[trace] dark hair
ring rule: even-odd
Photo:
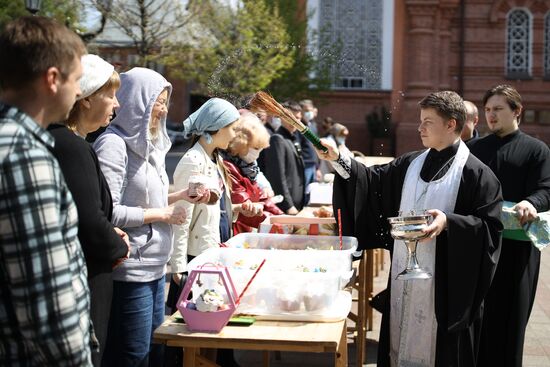
[[[456,93],[452,91],[442,91],[431,93],[422,99],[419,103],[421,109],[425,109],[432,108],[436,111],[438,115],[447,120],[454,119],[456,122],[455,132],[460,133],[464,124],[466,117],[465,105],[462,98]]]
[[[0,34],[0,83],[0,88],[19,89],[23,88],[47,71],[51,67],[58,67],[62,78],[66,79],[72,70],[74,59],[79,58],[87,52],[83,42],[73,31],[49,18],[33,16],[27,16],[18,18],[8,23]]]
[[[300,104],[295,101],[291,100],[288,100],[283,103],[282,102],[282,106],[293,112],[301,112],[302,110]]]
[[[485,106],[489,98],[495,95],[499,95],[505,97],[508,104],[512,110],[517,110],[518,108],[522,109],[522,100],[520,95],[517,90],[513,87],[509,85],[504,84],[502,85],[498,85],[493,87],[486,92],[483,98],[483,106]]]

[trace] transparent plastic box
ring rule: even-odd
[[[284,256],[293,263],[306,261],[315,269],[315,264],[326,267],[329,271],[347,271],[351,270],[352,255],[357,246],[357,239],[354,237],[342,236],[342,250],[340,250],[340,242],[338,236],[319,236],[297,235],[258,233],[241,233],[228,240],[225,245],[230,248],[236,248],[262,250],[277,250],[292,251]],[[317,252],[310,261],[303,258],[307,257]]]
[[[307,236],[248,233],[237,235],[225,244],[229,248],[211,248],[189,262],[189,272],[207,262],[217,263],[226,266],[229,270],[237,291],[239,294],[264,258],[265,263],[243,297],[237,309],[237,313],[257,315],[272,319],[334,321],[332,314],[337,313],[339,318],[344,318],[351,307],[351,299],[346,292],[340,292],[348,282],[352,274],[351,267],[351,255],[358,244],[354,237],[343,237],[343,249],[339,250],[339,238],[326,236]]]

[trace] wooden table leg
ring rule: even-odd
[[[347,367],[348,365],[347,350],[347,328],[345,322],[344,325],[341,336],[340,342],[339,342],[337,350],[335,354],[335,361],[334,366],[337,367]]]
[[[196,367],[196,356],[198,353],[198,348],[195,348],[188,347],[184,348],[184,361],[183,366],[186,367]]]
[[[367,331],[373,331],[373,310],[368,301],[373,298],[373,270],[374,272],[373,265],[374,267],[375,250],[367,250],[366,277],[366,309]]]
[[[367,328],[367,309],[368,305],[367,282],[367,252],[363,251],[362,257],[360,261],[359,269],[358,294],[358,311],[356,325],[356,331],[357,335],[356,340],[356,362],[357,366],[362,366],[366,358],[366,353],[365,349]]]

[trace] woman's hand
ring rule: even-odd
[[[126,244],[127,246],[128,251],[125,257],[126,258],[128,258],[130,254],[130,247],[129,238],[128,234],[119,228],[118,227],[114,227],[115,232],[119,235]]]
[[[196,204],[204,204],[209,202],[210,196],[210,190],[206,189],[199,191],[197,196],[190,196],[188,188],[182,190],[174,192],[169,195],[169,203],[172,204],[180,200],[184,200],[191,203]]]
[[[164,207],[165,213],[165,223],[180,225],[184,223],[187,215],[185,208],[176,205],[172,205],[165,208]]]
[[[299,212],[296,207],[292,206],[294,207],[289,208],[286,212],[286,214],[291,215],[297,215]]]
[[[130,247],[129,238],[128,234],[117,227],[114,227],[115,232],[119,235],[126,244],[127,248],[127,252],[125,256],[116,260],[113,264],[112,269],[116,268],[117,267],[122,264],[125,260],[129,258],[130,254]]]
[[[261,195],[267,198],[271,198],[275,195],[273,190],[270,188],[264,188],[262,191],[263,195]]]
[[[245,216],[250,217],[260,216],[263,215],[263,204],[261,203],[253,203],[250,201],[246,201],[241,204],[238,208],[238,212],[239,212]]]
[[[179,225],[183,224],[186,218],[186,211],[183,207],[175,205],[171,205],[164,208],[149,208],[144,210],[144,223],[163,222],[170,224],[174,224]]]
[[[326,153],[316,148],[315,149],[316,152],[319,158],[324,160],[331,161],[335,161],[338,159],[339,155],[339,151],[336,145],[333,141],[323,138],[319,140],[323,146],[327,148],[327,152]]]

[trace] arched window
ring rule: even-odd
[[[529,11],[521,8],[515,8],[508,13],[507,22],[507,40],[506,69],[507,77],[512,78],[529,78],[531,73],[531,48],[532,26],[532,19]]]
[[[545,17],[544,22],[544,58],[543,62],[544,74],[545,78],[550,78],[550,12],[548,12]]]

